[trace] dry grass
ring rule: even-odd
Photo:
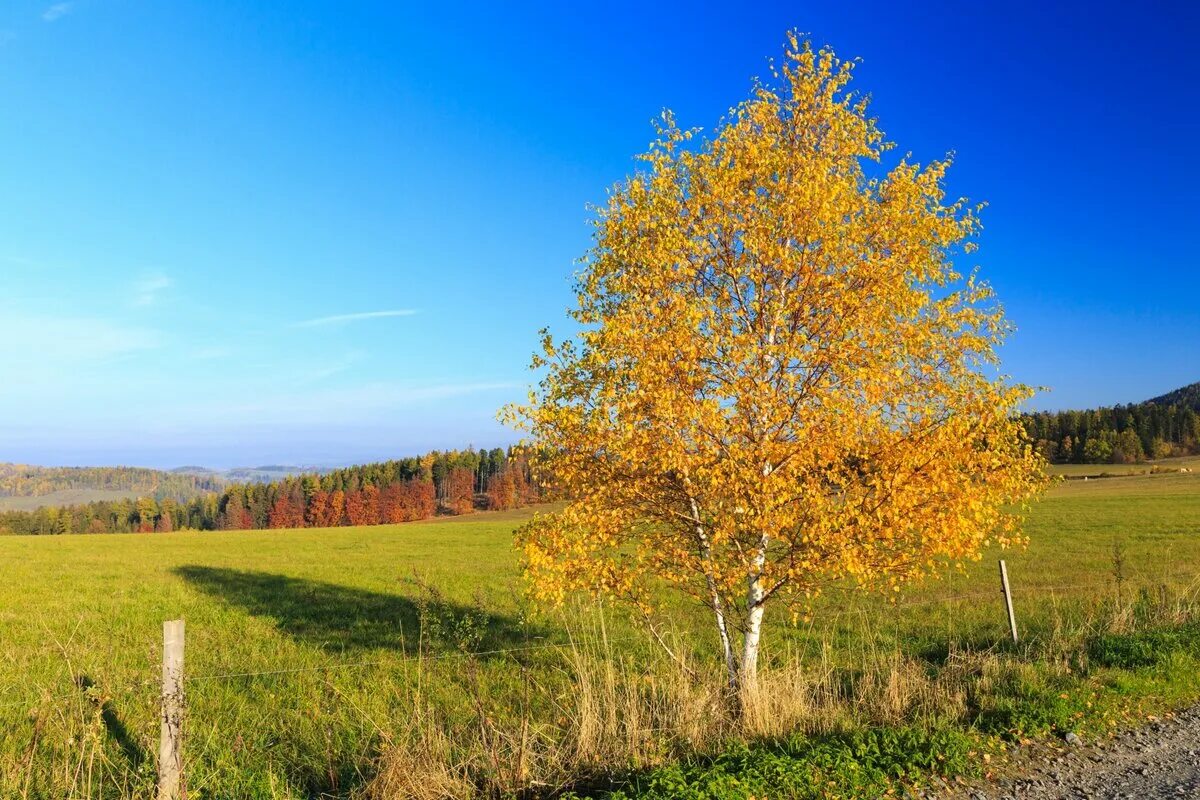
[[[469,764],[455,763],[453,756],[456,749],[448,736],[437,724],[434,716],[427,708],[423,713],[414,715],[412,725],[404,734],[400,741],[391,746],[369,791],[372,798],[412,798],[416,800],[439,800],[443,798],[472,797],[478,790],[472,779]]]
[[[835,662],[829,642],[811,659],[786,658],[762,671],[759,693],[740,714],[734,713],[721,671],[696,662],[675,660],[661,653],[647,661],[630,658],[595,630],[573,635],[572,646],[562,652],[560,665],[572,690],[560,696],[558,725],[538,727],[534,719],[518,714],[502,722],[481,711],[475,728],[443,728],[431,710],[418,718],[405,737],[385,752],[369,795],[375,800],[555,795],[563,790],[602,786],[623,775],[694,755],[717,752],[735,742],[769,741],[796,735],[830,735],[868,727],[969,725],[975,704],[1020,688],[1071,678],[1087,671],[1088,643],[1101,633],[1157,629],[1200,619],[1200,596],[1194,591],[1185,594],[1145,593],[1124,603],[1108,602],[1052,609],[1051,634],[1031,649],[952,650],[942,663],[935,665],[885,646],[877,631],[864,630],[861,666],[853,670]]]

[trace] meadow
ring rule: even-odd
[[[1194,472],[1200,469],[1200,456],[1184,456],[1153,461],[1127,464],[1057,464],[1050,467],[1054,474],[1073,479],[1106,477],[1120,477],[1166,473],[1183,470]]]
[[[618,797],[745,797],[772,787],[783,797],[873,796],[898,784],[978,772],[1014,744],[1075,729],[1092,736],[1200,698],[1200,638],[1195,633],[1197,588],[1200,584],[1200,474],[1170,473],[1060,483],[1036,506],[1028,522],[1029,548],[1006,553],[1022,640],[1008,643],[995,554],[890,599],[835,588],[816,602],[809,619],[770,618],[765,645],[767,704],[744,721],[724,719],[708,621],[701,610],[675,602],[661,620],[674,660],[619,609],[586,602],[558,612],[534,609],[525,600],[511,531],[533,511],[491,513],[393,526],[307,530],[0,538],[0,797],[152,797],[158,730],[157,684],[162,620],[186,619],[186,766],[188,798],[232,798],[611,795]]]
[[[65,506],[80,505],[101,501],[114,501],[126,499],[136,499],[138,492],[130,490],[86,489],[60,489],[43,495],[33,496],[0,496],[0,511],[12,510],[17,511],[32,511],[45,506]]]

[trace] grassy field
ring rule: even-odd
[[[31,511],[43,507],[53,506],[58,507],[87,504],[93,502],[118,500],[137,497],[139,492],[101,489],[64,489],[37,496],[0,496],[0,511]]]
[[[1051,466],[1051,473],[1067,478],[1078,479],[1084,477],[1120,477],[1153,474],[1164,472],[1184,470],[1195,471],[1200,468],[1200,456],[1186,456],[1133,464],[1056,464]]]
[[[744,797],[763,786],[826,786],[822,796],[872,796],[889,781],[976,769],[979,750],[1069,726],[1095,732],[1200,697],[1200,656],[1189,616],[1200,576],[1200,475],[1177,473],[1061,483],[1037,506],[1028,526],[1029,549],[1006,554],[1023,638],[1018,648],[1007,643],[994,554],[889,603],[834,591],[819,602],[808,625],[768,619],[765,678],[788,703],[767,710],[750,738],[712,723],[711,685],[718,684],[705,617],[690,607],[672,609],[670,637],[691,666],[680,670],[617,611],[584,606],[559,614],[537,614],[524,603],[511,532],[529,511],[393,526],[323,530],[0,538],[0,797],[149,797],[158,729],[156,689],[162,620],[187,620],[187,766],[189,798],[404,796],[456,796],[479,786],[496,793],[531,785],[546,794],[570,785],[616,788],[618,796]],[[777,796],[810,796],[797,787]]]

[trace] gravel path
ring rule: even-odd
[[[1131,730],[1095,746],[1086,743],[1064,744],[1061,748],[1019,757],[1016,764],[1019,776],[941,794],[931,793],[927,797],[966,798],[973,800],[1111,800],[1130,798],[1141,800],[1177,800],[1181,798],[1200,798],[1200,705],[1136,730]]]

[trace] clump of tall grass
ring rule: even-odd
[[[623,777],[674,762],[737,747],[798,736],[829,736],[870,728],[923,727],[930,730],[949,727],[1017,737],[1072,725],[1080,715],[1073,701],[1065,702],[1065,687],[1092,666],[1104,636],[1134,637],[1200,621],[1200,599],[1194,589],[1176,595],[1156,588],[1119,601],[1115,597],[1074,604],[1050,604],[1046,618],[1021,646],[951,647],[945,657],[931,662],[886,645],[877,628],[865,627],[859,638],[858,665],[835,664],[828,640],[803,658],[788,654],[763,667],[758,696],[738,714],[728,696],[723,672],[714,665],[673,650],[671,655],[617,646],[602,631],[570,629],[570,644],[554,653],[566,688],[552,699],[553,722],[531,716],[532,702],[505,714],[491,712],[498,698],[478,696],[475,725],[450,727],[429,707],[413,717],[413,724],[380,756],[378,775],[367,791],[372,799],[459,797],[550,797],[571,789],[586,792],[621,783]],[[1104,652],[1117,652],[1126,638],[1111,640]],[[1129,658],[1142,658],[1136,643]]]

